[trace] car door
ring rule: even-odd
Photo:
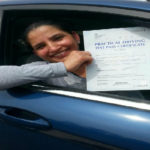
[[[93,149],[108,150],[120,150],[124,149],[139,150],[148,150],[150,147],[150,136],[149,132],[150,126],[149,91],[138,91],[143,96],[134,95],[134,91],[112,92],[92,92],[75,89],[71,89],[53,86],[49,85],[49,86],[37,83],[27,85],[18,87],[7,90],[0,91],[0,146],[2,150],[7,150],[20,149],[24,150],[37,149],[68,149],[89,150]],[[22,55],[29,54],[23,49],[21,53],[15,42],[27,21],[37,17],[55,17],[66,20],[70,20],[75,24],[79,24],[73,28],[80,31],[92,29],[115,28],[144,25],[145,26],[149,26],[149,12],[143,12],[147,7],[146,3],[134,3],[136,10],[129,8],[129,3],[110,2],[112,3],[98,1],[94,3],[92,1],[83,5],[82,0],[81,3],[75,4],[54,4],[50,3],[48,4],[40,3],[32,5],[31,4],[25,5],[21,4],[16,6],[4,6],[0,8],[2,13],[1,18],[2,22],[1,39],[1,64],[16,64],[16,58]],[[140,4],[145,5],[140,10]]]

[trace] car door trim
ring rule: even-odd
[[[35,88],[37,90],[48,93],[61,95],[66,96],[78,98],[87,100],[100,102],[105,103],[116,105],[135,108],[138,109],[140,109],[148,111],[150,111],[150,104],[146,103],[142,101],[141,102],[135,101],[126,100],[122,98],[122,99],[118,97],[119,98],[108,97],[100,95],[94,95],[94,93],[92,94],[71,91],[67,91],[62,89],[63,90],[57,89],[59,90],[55,89],[44,89],[44,86],[40,85],[33,84],[32,86],[33,90]]]

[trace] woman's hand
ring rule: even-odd
[[[79,69],[81,65],[86,64],[87,64],[87,65],[91,63],[93,59],[90,53],[86,51],[72,51],[68,56],[64,62],[65,68],[66,66],[67,71],[72,72],[73,72]]]

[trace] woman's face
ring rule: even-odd
[[[43,25],[39,27],[30,31],[27,38],[32,47],[35,54],[41,58],[47,61],[54,62],[63,62],[72,50],[79,50],[78,43],[80,39],[77,33],[74,32],[71,34],[68,33],[59,29],[56,27],[48,25]]]

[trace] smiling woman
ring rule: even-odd
[[[77,33],[73,32],[69,33],[69,32],[63,30],[59,25],[55,25],[49,22],[40,22],[32,24],[26,31],[25,35],[27,43],[33,48],[34,54],[38,56],[45,61],[41,61],[28,64],[20,66],[0,66],[0,90],[5,89],[32,82],[39,81],[47,82],[51,84],[67,87],[78,88],[85,89],[85,66],[92,62],[92,58],[89,52],[79,51],[78,42],[80,39]],[[80,76],[75,76],[73,73],[74,73]]]
[[[70,54],[71,51],[77,50],[79,49],[78,44],[80,40],[79,35],[75,32],[71,32],[71,33],[64,31],[60,28],[56,27],[58,26],[51,23],[45,22],[37,23],[33,24],[34,28],[29,30],[28,29],[27,38],[28,43],[32,46],[34,53],[43,59],[52,62],[60,62],[64,61],[66,57]]]
[[[65,62],[65,61],[70,55],[74,55],[74,53],[80,53],[80,55],[89,55],[90,60],[85,63],[82,65],[76,70],[71,73],[68,73],[67,77],[63,77],[51,79],[46,80],[47,83],[50,84],[67,87],[77,88],[86,90],[86,81],[85,83],[86,72],[85,70],[87,65],[92,62],[92,58],[89,53],[90,52],[84,52],[79,50],[80,37],[79,36],[75,31],[71,31],[69,26],[68,24],[60,23],[52,21],[40,21],[32,24],[26,29],[25,33],[25,37],[26,41],[28,44],[32,49],[35,55],[46,61],[53,63],[56,62]],[[76,59],[78,58],[74,56]]]

